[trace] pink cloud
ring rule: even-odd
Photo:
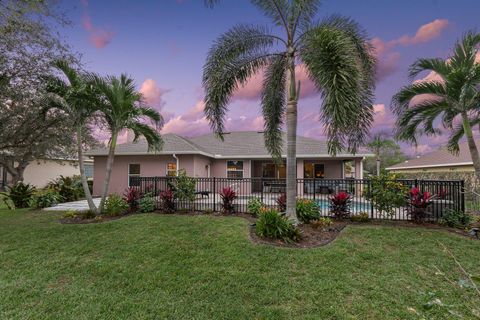
[[[140,90],[139,90],[142,94],[146,102],[151,105],[156,106],[162,106],[163,102],[162,101],[162,97],[167,91],[160,88],[157,84],[155,80],[148,78],[141,84]]]
[[[442,33],[450,24],[448,20],[444,19],[437,19],[421,26],[413,37],[405,35],[395,41],[403,45],[411,45],[429,42],[434,39],[439,37]]]
[[[88,9],[89,4],[88,0],[81,0],[83,8],[82,25],[85,30],[89,33],[89,39],[92,44],[97,48],[103,48],[107,46],[112,40],[115,35],[115,33],[111,31],[106,30],[106,29],[95,26],[92,21]]]

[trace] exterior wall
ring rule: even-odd
[[[322,159],[317,160],[299,159],[297,162],[297,178],[304,178],[304,172],[303,168],[305,163],[309,163],[322,164],[324,165],[325,175],[325,179],[339,179],[343,178],[343,160],[320,160]],[[299,162],[302,162],[300,167]]]
[[[59,162],[51,160],[35,160],[28,165],[25,170],[24,175],[24,182],[35,186],[39,188],[46,186],[49,182],[57,178],[62,175],[67,176],[79,175],[80,173],[77,161],[65,161]]]
[[[212,160],[209,158],[205,156],[198,155],[194,155],[194,172],[193,176],[196,177],[205,177],[203,178],[209,177],[209,172],[212,177],[211,172]],[[210,167],[210,171],[209,169],[208,167]]]
[[[211,177],[224,178],[226,178],[227,172],[227,161],[230,160],[239,160],[243,161],[243,177],[246,178],[250,178],[251,176],[251,160],[247,159],[212,159],[211,172]]]

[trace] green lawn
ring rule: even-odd
[[[474,275],[480,274],[480,242],[444,232],[423,229],[364,226],[347,227],[338,239],[328,246],[312,249],[291,249],[252,244],[248,238],[248,223],[245,219],[202,216],[186,216],[145,214],[100,224],[80,225],[61,225],[56,221],[61,214],[20,210],[14,211],[0,210],[0,319],[299,319],[449,319],[456,318],[458,313],[469,319],[479,312],[480,304],[472,289],[464,289],[451,285],[433,269],[435,265],[456,281],[461,275],[453,262],[437,243],[441,240]],[[445,306],[434,304],[429,310],[423,306],[437,297]]]

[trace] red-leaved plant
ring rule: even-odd
[[[345,218],[349,217],[350,213],[351,196],[347,193],[343,191],[340,192],[330,197],[330,211],[336,219],[337,218]]]
[[[409,214],[415,222],[423,222],[427,215],[427,207],[431,204],[433,199],[432,195],[428,192],[422,192],[418,187],[414,187],[410,190],[410,194],[409,205],[410,205]]]
[[[138,207],[138,203],[142,196],[142,194],[140,190],[136,187],[133,187],[133,186],[126,189],[123,196],[124,200],[128,203],[130,212],[132,212],[136,211]]]
[[[161,205],[161,209],[166,213],[173,213],[175,210],[175,199],[174,194],[172,190],[168,189],[168,190],[160,192],[159,197],[160,195]]]
[[[234,207],[233,202],[237,197],[236,193],[235,192],[232,188],[228,187],[221,189],[220,196],[222,200],[222,209],[224,213],[233,213],[234,211]]]
[[[278,205],[280,213],[281,212],[285,212],[286,210],[286,193],[282,193],[276,200],[277,205]]]

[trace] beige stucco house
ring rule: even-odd
[[[129,185],[132,177],[173,176],[177,175],[179,170],[184,170],[189,177],[241,178],[261,177],[284,179],[286,174],[286,169],[284,165],[275,163],[265,147],[264,142],[263,132],[247,131],[249,132],[233,132],[224,134],[224,141],[219,140],[214,134],[210,134],[192,138],[187,138],[172,134],[163,135],[164,144],[162,150],[157,152],[149,151],[144,140],[117,145],[109,192],[122,194]],[[368,154],[339,154],[335,156],[328,155],[326,142],[309,138],[298,136],[297,141],[297,178],[337,179],[349,177],[361,179],[363,174],[363,158]],[[93,191],[94,195],[99,195],[105,174],[108,149],[102,148],[90,151],[87,155],[94,159],[94,180]]]

